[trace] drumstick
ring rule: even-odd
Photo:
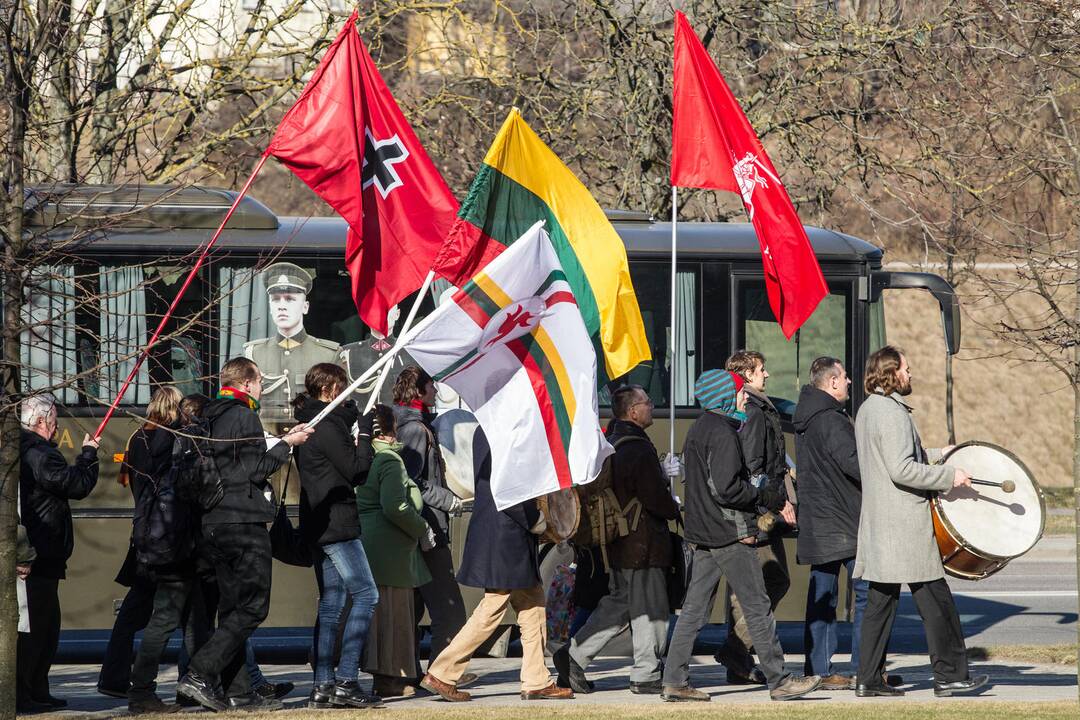
[[[1014,481],[1008,480],[997,482],[975,478],[971,478],[971,483],[974,485],[978,485],[998,487],[1006,493],[1011,493],[1015,491],[1016,486]]]

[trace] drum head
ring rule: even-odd
[[[566,488],[548,494],[538,499],[538,503],[545,517],[547,525],[546,538],[559,542],[565,540],[573,535],[577,528],[579,519],[580,507],[576,493],[573,488]]]
[[[987,443],[969,442],[958,446],[944,458],[944,464],[964,469],[974,478],[998,482],[1009,480],[1015,483],[1015,492],[1007,493],[1000,488],[978,485],[953,489],[938,495],[935,503],[942,518],[957,539],[979,553],[987,556],[1004,559],[1016,557],[1030,550],[1040,538],[1044,527],[1045,507],[1042,493],[1030,473],[1020,460],[1004,449]]]
[[[474,466],[473,441],[479,424],[473,415],[467,411],[455,409],[439,415],[435,423],[445,467],[445,480],[448,487],[454,494],[466,500],[474,498]]]

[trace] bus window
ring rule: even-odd
[[[879,349],[887,344],[886,325],[884,302],[883,294],[875,300],[869,303],[869,344],[868,349],[871,353]]]
[[[760,351],[765,355],[770,376],[765,390],[781,412],[791,416],[802,385],[808,381],[809,368],[815,358],[825,355],[839,358],[848,366],[848,329],[850,325],[851,300],[850,289],[841,290],[844,286],[830,287],[831,293],[822,300],[812,315],[790,341],[785,338],[770,308],[764,284],[760,281],[740,282],[737,310],[743,348]]]
[[[28,301],[22,308],[22,319],[26,326],[21,335],[20,345],[23,388],[25,392],[50,389],[62,404],[73,404],[77,398],[76,388],[70,386],[56,387],[66,382],[76,373],[77,363],[75,320],[75,281],[73,265],[40,268],[32,278]]]
[[[671,364],[668,351],[671,344],[670,319],[670,264],[662,262],[630,261],[630,272],[653,360],[641,364],[619,381],[640,385],[645,388],[656,407],[668,407]],[[697,360],[699,309],[700,267],[694,264],[680,263],[677,275],[678,330],[675,335],[676,389],[676,407],[690,407],[694,405],[693,383],[698,373]],[[600,401],[604,405],[609,405],[609,395],[606,389],[602,389]]]

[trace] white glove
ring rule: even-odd
[[[661,461],[661,466],[664,473],[667,477],[672,478],[679,477],[682,473],[682,465],[677,455],[673,454],[667,454]]]

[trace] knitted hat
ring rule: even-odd
[[[704,372],[700,375],[695,384],[695,396],[703,409],[708,410],[717,410],[725,414],[732,415],[736,410],[736,396],[745,383],[740,375],[725,370],[713,369]]]

